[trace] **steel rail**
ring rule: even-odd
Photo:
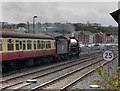
[[[99,66],[98,65],[96,69],[93,69],[79,77],[79,78],[75,80],[69,84],[60,89],[60,91],[65,91],[66,90],[81,80],[90,74],[94,72],[96,71],[94,70],[96,70],[103,66],[107,64],[109,62],[105,62]],[[115,60],[117,57],[114,58],[114,59]]]
[[[90,59],[95,59],[97,57],[90,58],[83,61],[81,61],[79,62],[79,61],[72,62],[72,63],[74,63],[74,64],[68,66],[54,71],[56,71],[49,72],[45,74],[42,74],[43,75],[37,76],[30,79],[36,79],[36,78],[39,78],[68,68],[78,64],[77,65],[84,62],[86,62],[88,60],[89,61]],[[20,82],[11,85],[8,85],[8,86],[4,87],[2,89],[6,89],[13,86],[24,83],[24,81],[20,81]],[[54,66],[53,68],[58,67],[58,66]],[[64,65],[66,65],[67,64],[68,65],[68,63],[65,63]],[[63,64],[61,66],[63,66]],[[98,55],[98,54],[97,54]],[[77,59],[78,60],[78,59]],[[79,60],[80,60],[80,59]],[[71,63],[71,62],[70,62]],[[76,62],[76,63],[75,63]],[[45,70],[44,70],[45,71]],[[18,77],[17,77],[18,78]],[[20,78],[20,77],[19,77]]]
[[[82,67],[81,67],[78,69],[65,74],[59,77],[47,82],[35,87],[30,90],[31,91],[35,91],[39,89],[43,89],[42,88],[54,83],[60,80],[69,76],[73,74],[86,68],[90,66],[99,62],[103,61],[103,59],[100,60],[93,63],[91,63]]]
[[[58,65],[54,65],[55,66],[47,67],[48,68],[42,69],[42,70],[34,71],[34,72],[30,72],[30,73],[22,74],[22,75],[16,76],[5,80],[0,81],[0,83],[7,82],[18,78],[23,77],[31,74],[32,75],[32,74],[38,73],[38,72],[41,72],[46,70],[48,70],[56,67],[62,66],[68,64],[74,63],[76,60],[83,60],[84,58],[86,58],[85,56],[84,58],[81,59],[77,59],[75,60],[75,59],[72,59],[71,61],[68,61],[61,64],[58,64]],[[88,56],[87,56],[88,57]]]

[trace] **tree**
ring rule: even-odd
[[[17,28],[21,27],[26,28],[27,28],[27,25],[24,23],[19,23],[18,25],[17,23]]]

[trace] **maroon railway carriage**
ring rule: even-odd
[[[3,69],[4,69],[8,66],[11,67],[11,65],[15,67],[17,66],[15,65],[23,64],[27,64],[29,66],[36,64],[41,63],[52,61],[53,58],[55,57],[56,53],[55,41],[53,37],[49,36],[46,35],[46,36],[41,35],[37,34],[28,34],[18,33],[6,32],[2,32],[2,37],[0,39],[0,55],[2,55],[1,58],[0,62],[1,61],[3,65]]]

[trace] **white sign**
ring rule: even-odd
[[[109,50],[105,50],[102,55],[103,59],[108,62],[110,62],[114,59],[115,55],[113,51]]]

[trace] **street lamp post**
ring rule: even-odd
[[[35,18],[37,18],[37,16],[34,16],[33,19],[33,34],[35,34],[34,27],[35,29]]]
[[[27,22],[28,28],[28,34],[29,32],[29,22]]]

